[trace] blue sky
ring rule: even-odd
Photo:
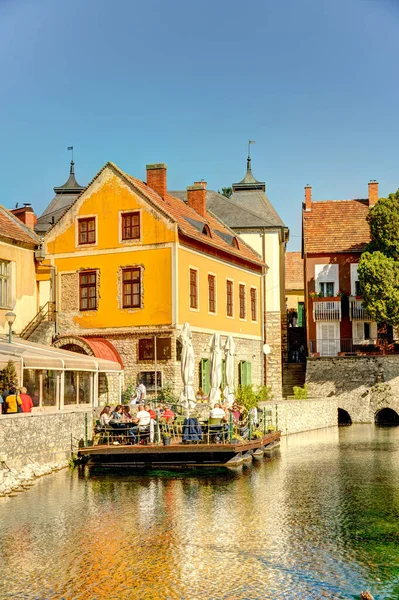
[[[207,0],[196,2],[177,0],[83,0],[0,0],[0,61],[2,88],[0,99],[0,164],[2,184],[0,202],[11,209],[18,202],[31,202],[39,215],[52,198],[52,188],[66,181],[70,157],[65,147],[74,144],[77,180],[85,185],[109,159],[134,176],[145,179],[145,163],[167,162],[169,189],[182,189],[203,177],[211,189],[220,189],[244,177],[248,139],[257,140],[252,149],[253,172],[257,179],[266,181],[268,196],[291,231],[290,250],[300,249],[300,212],[304,185],[312,184],[314,199],[366,197],[368,180],[379,179],[381,196],[399,188],[399,102],[398,49],[399,2],[388,0]]]

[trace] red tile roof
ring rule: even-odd
[[[144,182],[125,173],[111,163],[108,163],[130,182],[137,187],[177,224],[181,232],[189,237],[199,241],[207,246],[211,246],[215,249],[222,250],[240,258],[245,259],[260,265],[265,266],[261,257],[240,238],[238,238],[237,234],[215,216],[207,211],[205,219],[183,201],[168,194],[167,194],[164,200]],[[186,218],[208,225],[211,233],[211,238],[202,233],[192,224]],[[220,236],[217,232],[230,236],[238,240],[238,248],[236,248]]]
[[[37,235],[30,228],[25,225],[16,217],[4,207],[0,205],[0,237],[9,239],[13,242],[27,244],[33,247],[38,245],[39,239]]]
[[[285,284],[286,290],[296,290],[304,288],[304,263],[301,252],[287,252],[285,259]]]
[[[312,203],[310,211],[303,210],[303,223],[304,253],[309,254],[323,254],[345,252],[362,252],[365,246],[370,240],[369,226],[366,219],[369,211],[368,200],[360,199],[355,200],[316,201]]]

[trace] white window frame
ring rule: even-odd
[[[321,291],[320,283],[334,283],[334,293],[336,296],[340,288],[339,287],[339,264],[315,264],[315,287],[316,293],[320,293]]]
[[[3,286],[7,286],[6,295],[6,302],[1,302],[0,307],[1,308],[7,309],[11,308],[12,288],[12,280],[13,272],[12,265],[11,261],[0,259],[0,286],[1,290],[0,295],[1,299],[3,299]],[[7,273],[3,274],[3,267],[5,267],[6,272]]]
[[[358,263],[351,263],[350,266],[350,270],[351,290],[351,294],[352,296],[356,296],[356,281],[359,281],[358,276]]]

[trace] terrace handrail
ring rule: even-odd
[[[342,312],[341,311],[341,300],[327,300],[321,301],[313,302],[313,321],[341,321]]]
[[[48,301],[45,305],[43,305],[35,316],[22,331],[20,335],[23,339],[28,339],[37,328],[43,321],[55,322],[55,317],[56,313],[55,306],[55,302]]]
[[[349,310],[350,320],[353,321],[357,320],[364,321],[372,321],[372,320],[368,312],[364,307],[361,299],[357,298],[353,296],[349,296]]]

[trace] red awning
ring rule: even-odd
[[[81,339],[84,340],[87,344],[92,350],[95,357],[116,362],[120,364],[123,369],[124,367],[122,360],[118,352],[111,342],[103,338],[93,338],[89,337],[77,336]]]

